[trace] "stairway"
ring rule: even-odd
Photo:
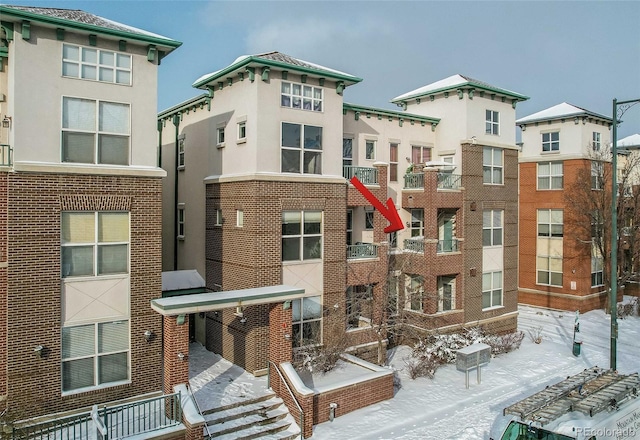
[[[201,411],[208,427],[204,430],[205,438],[214,438],[218,440],[247,440],[251,439],[272,440],[292,440],[300,437],[300,430],[281,399],[273,393],[268,393],[262,396],[237,402],[212,409]]]

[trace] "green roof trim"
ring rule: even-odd
[[[349,111],[373,114],[378,116],[378,119],[385,117],[402,119],[412,121],[418,121],[424,123],[434,124],[436,125],[440,122],[440,118],[436,118],[419,115],[408,113],[370,107],[346,103],[343,103],[343,113]]]
[[[182,42],[162,37],[133,32],[111,29],[96,25],[69,20],[47,15],[39,14],[13,8],[9,6],[0,5],[0,15],[5,20],[12,18],[23,20],[29,20],[54,26],[59,27],[92,33],[98,33],[115,37],[168,47],[175,49],[182,45]]]
[[[198,81],[191,85],[195,88],[201,88],[207,84],[220,78],[225,77],[236,70],[249,65],[259,65],[267,67],[272,67],[289,71],[295,71],[304,74],[308,74],[320,77],[329,78],[351,82],[353,84],[363,81],[357,77],[328,70],[305,67],[263,58],[260,56],[249,56],[240,60],[221,70],[217,71]],[[264,77],[265,70],[263,70],[263,81]]]
[[[205,105],[208,105],[210,97],[208,93],[206,93],[195,97],[174,106],[161,112],[157,116],[158,120],[163,120],[170,119],[172,116],[181,114],[181,113],[201,108]]]
[[[433,100],[433,96],[443,92],[447,98],[450,91],[453,91],[459,93],[464,90],[470,90],[479,91],[481,96],[484,91],[508,97],[518,101],[525,101],[531,99],[527,96],[502,89],[481,84],[471,81],[465,81],[467,82],[460,83],[445,87],[430,90],[403,97],[402,99],[397,99],[390,101],[393,103],[400,103],[423,97],[430,96],[430,100]]]

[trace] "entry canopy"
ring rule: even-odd
[[[170,316],[213,311],[237,307],[281,302],[294,300],[305,296],[305,289],[297,287],[284,285],[277,285],[263,287],[229,291],[202,293],[155,299],[151,301],[151,307],[163,316]]]

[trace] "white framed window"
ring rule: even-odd
[[[225,144],[225,128],[223,125],[222,127],[218,127],[216,130],[216,145],[220,147],[224,146]]]
[[[537,209],[538,221],[538,237],[544,237],[563,238],[563,209]]]
[[[282,218],[282,261],[301,261],[322,259],[322,211],[284,211]]]
[[[62,367],[62,392],[66,393],[83,391],[94,388],[101,388],[128,382],[130,378],[130,332],[128,320],[107,322],[99,322],[76,326],[62,327]]]
[[[129,165],[130,123],[130,104],[67,97],[63,97],[62,106],[62,162],[121,165]]]
[[[541,162],[537,164],[537,171],[538,175],[537,178],[538,190],[554,190],[563,188],[563,161],[557,161],[555,162]]]
[[[348,286],[346,290],[346,326],[347,330],[371,326],[373,317],[373,284],[364,285]]]
[[[178,152],[178,162],[177,166],[180,170],[184,169],[185,163],[185,137],[186,136],[182,135],[178,138],[178,146],[177,144]]]
[[[455,309],[455,277],[447,276],[439,276],[438,279],[438,312],[450,311]]]
[[[562,257],[542,255],[537,255],[537,284],[562,287],[563,283],[563,278]]]
[[[215,211],[214,226],[222,226],[223,222],[222,211],[221,209],[216,209]]]
[[[424,236],[424,209],[420,208],[421,209],[411,209],[411,224],[410,231],[411,237],[420,237]]]
[[[343,138],[343,167],[349,167],[353,165],[353,138]],[[345,177],[348,175],[345,171]]]
[[[246,121],[242,121],[237,124],[237,132],[238,142],[245,142],[246,140]]]
[[[407,274],[405,281],[405,309],[422,312],[423,310],[424,282],[424,279],[421,275]]]
[[[352,245],[353,243],[353,211],[352,209],[348,209],[346,213],[346,235],[347,245]]]
[[[184,204],[179,204],[177,208],[177,234],[179,239],[184,239],[185,233],[185,208]]]
[[[239,209],[237,209],[236,212],[236,227],[242,228],[244,225],[244,214],[243,210]]]
[[[125,85],[131,85],[132,71],[132,59],[131,55],[116,52],[93,48],[84,47],[68,44],[63,44],[62,51],[62,76]]]
[[[592,147],[593,151],[600,151],[601,147],[601,133],[599,132],[592,132]]]
[[[308,85],[283,81],[281,85],[281,106],[283,107],[307,110],[317,112],[322,112],[323,108],[323,88]]]
[[[486,115],[485,134],[499,135],[499,112],[486,109]]]
[[[555,132],[542,133],[542,151],[545,152],[559,151],[559,131],[553,131]]]
[[[129,212],[86,212],[64,211],[61,217],[61,262],[62,278],[71,277],[91,277],[118,274],[127,274],[129,270]]]
[[[432,156],[432,152],[430,147],[420,146],[412,146],[412,155],[411,160],[414,165],[420,164],[424,164],[427,162],[431,161]]]
[[[376,141],[372,140],[366,140],[365,143],[365,158],[368,160],[375,160],[376,158]]]
[[[503,224],[504,210],[483,210],[483,246],[487,247],[492,246],[502,246],[503,242]]]
[[[592,245],[591,262],[591,287],[601,286],[604,285],[604,277],[603,279],[604,271],[604,261],[598,247],[594,244]]]
[[[604,167],[603,162],[597,161],[591,161],[591,190],[602,190],[604,186],[603,179],[604,171]]]
[[[322,174],[322,140],[323,131],[322,127],[307,125],[282,122],[281,147],[281,172],[288,173],[317,174]]]
[[[503,184],[503,150],[499,148],[489,147],[483,147],[483,184]]]
[[[292,301],[292,342],[293,348],[320,344],[322,341],[322,301],[321,296],[315,296],[298,299]]]
[[[492,272],[484,272],[482,275],[482,308],[484,309],[501,306],[503,305],[503,275],[502,271],[494,271]]]
[[[373,230],[374,228],[374,212],[375,212],[373,208],[369,208],[371,209],[365,209],[365,229],[368,230]]]
[[[389,182],[398,182],[398,151],[399,143],[390,143],[389,148],[389,153],[390,157],[389,162],[390,162],[389,167]]]

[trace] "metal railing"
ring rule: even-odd
[[[180,393],[175,393],[114,406],[99,408],[95,406],[91,412],[26,426],[13,427],[11,439],[19,440],[85,440],[89,438],[96,438],[96,432],[100,433],[99,437],[104,440],[113,440],[135,435],[143,434],[182,424],[182,417]]]
[[[404,250],[414,252],[420,253],[424,253],[424,238],[420,237],[421,238],[415,238],[405,239],[404,242]]]
[[[459,189],[461,185],[461,175],[454,174],[448,173],[437,173],[437,189]]]
[[[347,245],[347,259],[372,258],[376,258],[378,255],[378,245],[371,243],[360,243],[353,245]]]
[[[424,173],[409,173],[404,175],[404,188],[408,189],[417,188],[424,188]]]
[[[280,371],[277,365],[272,361],[267,362],[272,365],[280,378],[280,379],[285,386],[287,390],[298,410],[300,414],[300,439],[303,440],[304,438],[304,412],[301,406],[298,402],[295,396],[284,377]],[[271,388],[271,387],[270,368],[268,368],[268,387]]]
[[[7,144],[0,144],[0,166],[12,166],[12,148]]]
[[[343,166],[343,177],[349,180],[354,176],[358,178],[363,184],[378,184],[378,169],[370,167]]]
[[[437,249],[437,253],[441,253],[458,252],[459,248],[458,243],[458,239],[453,238],[455,239],[447,240],[439,240],[438,242]]]
[[[196,399],[194,394],[192,393],[191,388],[190,379],[187,383],[187,390],[194,404],[199,415],[201,416],[203,415],[198,403]],[[209,425],[205,422],[204,427],[206,431],[206,435],[209,439],[213,438],[213,433],[212,435],[209,429]]]

